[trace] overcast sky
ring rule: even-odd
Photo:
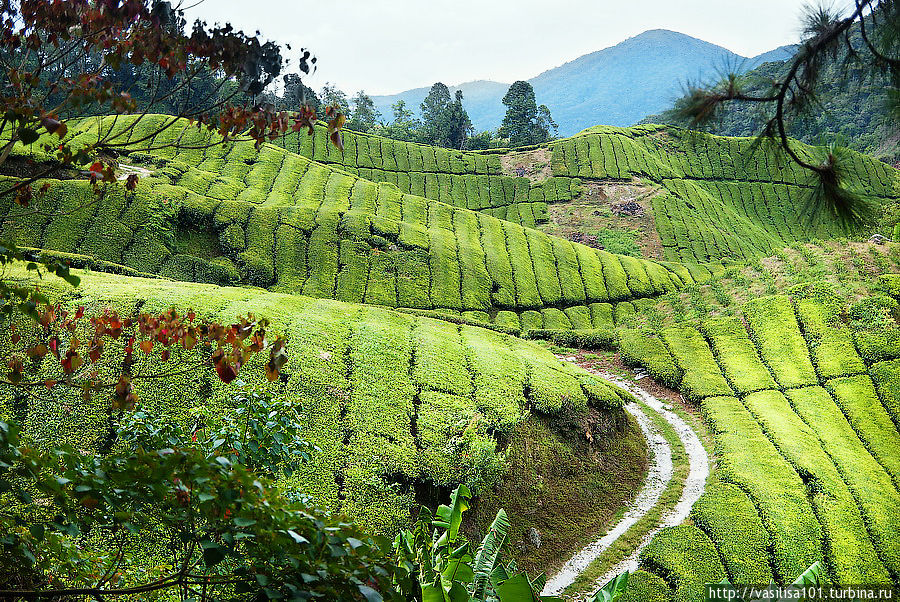
[[[318,58],[318,72],[305,81],[316,89],[329,80],[350,94],[362,88],[370,94],[388,94],[441,81],[451,85],[482,78],[509,83],[533,76],[582,55],[608,47],[649,29],[671,29],[720,45],[746,57],[797,41],[801,0],[452,0],[366,0],[309,2],[302,0],[206,0],[188,12],[190,18],[200,17],[211,23],[228,21],[249,33],[259,30],[265,38],[292,45],[295,51],[307,46]]]

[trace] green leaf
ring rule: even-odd
[[[248,527],[256,524],[256,520],[244,517],[236,517],[233,521],[236,526],[241,527]]]
[[[590,602],[614,602],[626,592],[630,573],[626,571],[618,575],[605,584],[595,595]]]
[[[430,584],[422,586],[422,602],[445,602],[446,599],[442,588]]]
[[[498,597],[501,602],[529,602],[533,601],[535,596],[530,583],[527,577],[524,573],[518,573],[495,588]]]
[[[226,550],[214,542],[206,540],[201,543],[204,562],[207,567],[212,567],[220,563],[226,556]]]
[[[823,583],[823,570],[820,562],[816,561],[793,582],[792,585],[803,587],[809,586],[820,585]]]
[[[360,592],[365,598],[369,602],[380,602],[384,599],[379,592],[368,586],[361,584],[357,586]]]

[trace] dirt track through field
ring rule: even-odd
[[[670,445],[662,436],[639,405],[633,402],[626,404],[626,409],[637,421],[653,454],[653,462],[649,470],[645,483],[621,519],[601,537],[578,552],[553,576],[547,582],[541,595],[557,595],[572,583],[587,567],[655,506],[673,477],[672,452]],[[635,550],[625,559],[613,567],[594,584],[599,587],[623,571],[635,571],[638,567],[638,554],[662,528],[680,525],[688,516],[693,505],[703,493],[709,472],[709,458],[696,432],[679,416],[668,408],[666,404],[635,384],[608,373],[590,370],[609,382],[632,393],[647,407],[658,414],[672,426],[685,448],[689,463],[689,471],[679,502],[661,517],[659,523],[647,532]]]

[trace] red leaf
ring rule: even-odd
[[[236,378],[237,374],[232,366],[224,361],[220,361],[215,364],[216,371],[220,379],[226,384],[228,384]]]
[[[125,186],[127,190],[132,191],[136,189],[138,182],[138,178],[137,174],[132,173],[127,177]]]

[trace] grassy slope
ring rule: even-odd
[[[892,362],[873,363],[897,357],[898,351],[885,342],[875,351],[860,346],[861,358],[835,308],[811,298],[772,296],[755,299],[742,308],[747,327],[735,318],[714,317],[697,326],[663,327],[660,338],[622,336],[623,353],[658,375],[673,380],[694,404],[698,404],[714,433],[719,461],[719,479],[733,486],[710,489],[695,509],[695,528],[663,532],[642,556],[643,567],[658,574],[685,600],[702,596],[702,583],[724,570],[734,582],[766,582],[771,574],[780,581],[790,581],[815,560],[824,560],[830,579],[843,583],[896,581],[900,575],[900,540],[896,528],[900,499],[897,487],[897,450],[900,446],[893,401],[900,390]],[[707,555],[688,551],[698,547],[711,550]],[[678,370],[666,372],[665,365],[674,364]]]
[[[202,316],[226,320],[251,311],[271,319],[274,331],[287,335],[290,360],[284,371],[286,381],[269,386],[306,408],[306,436],[320,448],[309,465],[301,466],[293,478],[320,506],[345,512],[377,531],[390,532],[405,523],[415,502],[430,490],[443,492],[464,481],[482,489],[501,475],[502,443],[517,432],[517,426],[529,414],[554,422],[557,428],[584,435],[583,421],[593,424],[595,437],[609,438],[609,445],[641,446],[625,427],[621,393],[579,368],[557,361],[549,351],[525,341],[487,330],[398,313],[387,309],[250,289],[145,279],[99,273],[83,273],[83,283],[75,290],[48,279],[43,285],[66,304],[87,306],[89,312],[111,307],[130,313],[139,303],[143,312],[192,307]],[[83,449],[100,449],[111,427],[105,400],[85,401],[73,394],[52,402],[20,398],[5,390],[0,403],[0,415],[14,416],[37,441],[66,440]],[[209,372],[200,371],[167,380],[164,387],[145,380],[138,390],[145,408],[171,416],[173,420],[186,420],[192,406],[211,413],[226,402],[225,387]],[[585,447],[577,436],[559,443],[562,452],[570,455]],[[241,378],[263,381],[261,368],[249,366]],[[584,469],[600,480],[606,468],[584,463]],[[49,360],[40,368],[48,378],[54,374],[53,362]],[[521,488],[515,473],[503,482]],[[640,481],[641,463],[637,463],[635,482]]]
[[[774,143],[763,143],[754,150],[752,138],[728,138],[669,127],[649,125],[630,128],[596,127],[550,145],[553,150],[552,166],[554,175],[596,179],[630,180],[636,178],[652,181],[662,190],[651,202],[666,259],[677,261],[747,260],[768,255],[775,249],[797,241],[833,238],[847,233],[826,215],[808,216],[806,201],[814,183],[812,174],[778,156]],[[854,184],[882,203],[900,200],[900,172],[857,152],[853,157]],[[804,157],[817,157],[822,150],[797,143],[794,148]]]

